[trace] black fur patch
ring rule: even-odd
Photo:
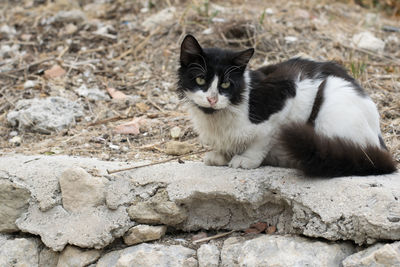
[[[296,94],[295,82],[286,73],[282,73],[278,71],[266,75],[262,71],[258,70],[250,73],[251,81],[250,86],[251,90],[249,96],[249,120],[253,123],[257,124],[269,119],[271,115],[279,111],[284,107],[285,101],[289,98],[294,97]]]
[[[212,114],[218,111],[218,110],[211,108],[207,108],[199,106],[197,107],[205,113],[208,114]]]
[[[369,145],[364,149],[354,143],[340,138],[329,138],[325,136],[317,134],[312,126],[304,124],[293,124],[285,127],[281,133],[281,142],[290,157],[296,162],[298,162],[298,168],[302,170],[307,176],[322,177],[332,177],[358,175],[359,176],[389,174],[396,171],[396,165],[389,152],[378,147]]]
[[[184,91],[190,91],[194,92],[198,90],[207,91],[212,82],[214,77],[218,77],[219,81],[218,87],[219,93],[226,96],[234,106],[241,103],[243,99],[243,93],[245,88],[244,73],[247,63],[253,54],[255,49],[249,49],[242,51],[233,51],[215,48],[201,48],[195,38],[189,34],[184,40],[181,47],[180,67],[178,71],[178,95],[182,98],[185,96]],[[207,82],[203,86],[199,86],[196,82],[196,78],[200,76]],[[212,108],[199,108],[207,114],[213,113]],[[230,86],[227,88],[222,88],[221,83],[230,81]]]
[[[318,115],[320,109],[323,102],[323,92],[326,84],[326,80],[324,80],[319,86],[317,93],[315,97],[314,102],[311,113],[308,119],[307,123],[313,126],[314,126],[315,120]]]

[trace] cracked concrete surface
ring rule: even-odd
[[[152,212],[158,212],[160,208],[158,201],[168,203],[158,215],[167,216],[161,222],[165,224],[171,223],[174,228],[186,231],[193,231],[201,229],[216,229],[239,230],[247,228],[252,223],[261,221],[277,226],[278,233],[300,234],[311,237],[324,238],[330,240],[351,240],[358,244],[371,244],[379,240],[400,240],[400,174],[364,177],[347,177],[331,179],[310,179],[299,174],[295,170],[267,167],[251,170],[233,169],[225,167],[211,167],[199,162],[169,163],[108,175],[105,169],[117,169],[127,167],[128,163],[112,162],[104,162],[94,159],[60,156],[34,156],[8,155],[0,158],[0,168],[3,177],[28,189],[31,193],[28,212],[21,214],[16,224],[22,231],[40,235],[45,244],[55,250],[62,250],[65,245],[70,244],[90,248],[100,248],[105,247],[135,224],[136,215],[127,212],[130,206],[142,202],[151,204]],[[105,179],[105,202],[101,206],[68,213],[63,207],[58,181],[64,171],[70,167],[82,168],[95,179]],[[179,221],[170,221],[171,216],[181,216]],[[167,193],[162,197],[156,197],[161,192]]]

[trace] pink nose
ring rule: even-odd
[[[207,97],[207,99],[211,106],[212,104],[212,106],[215,105],[217,103],[218,99],[217,97]]]

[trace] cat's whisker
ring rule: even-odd
[[[205,68],[205,73],[207,73],[207,64],[205,59],[200,53],[200,57],[202,58]]]
[[[228,80],[229,78],[230,73],[231,73],[236,70],[241,68],[237,66],[232,66],[230,67],[226,70],[225,69],[224,76],[225,78],[226,76]]]
[[[202,66],[201,64],[197,63],[193,62],[195,63],[190,63],[188,67],[194,70],[194,69],[198,69],[205,74],[206,72],[207,74],[207,69]]]

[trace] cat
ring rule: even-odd
[[[213,150],[205,155],[204,161],[206,165],[222,166],[227,165],[234,168],[250,169],[265,165],[295,168],[302,170],[307,176],[333,177],[355,175],[369,175],[388,174],[396,171],[396,165],[385,145],[379,128],[379,116],[376,106],[356,80],[350,76],[342,66],[333,62],[320,62],[299,58],[294,58],[281,63],[262,67],[253,71],[247,69],[247,65],[254,53],[254,48],[238,51],[234,51],[215,48],[202,48],[193,35],[187,35],[181,44],[180,59],[180,67],[178,71],[178,94],[185,104],[196,132],[203,143],[210,146]]]

